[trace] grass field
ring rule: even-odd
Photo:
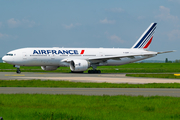
[[[50,87],[67,88],[180,88],[180,83],[158,83],[140,84],[125,84],[105,83],[86,83],[78,82],[60,81],[56,81],[48,80],[44,81],[38,80],[0,80],[0,87]]]
[[[156,96],[152,97],[132,96],[92,96],[70,95],[54,95],[32,94],[34,95],[26,94],[11,94],[7,95],[3,94],[0,94],[0,115],[6,120],[30,120],[34,119],[43,120],[103,120],[101,119],[107,120],[128,119],[139,120],[141,119],[152,120],[156,119],[161,120],[167,120],[171,119],[176,120],[180,119],[180,109],[179,111],[180,105],[180,98],[176,97],[162,97]]]
[[[99,71],[100,69],[102,73],[176,73],[180,72],[180,63],[130,63],[132,64],[128,64],[119,66],[102,66],[98,67]],[[33,67],[29,67],[21,66],[21,71],[24,72],[64,72],[66,73],[71,72],[69,67],[59,67],[57,70],[53,71],[45,71],[41,69],[42,68],[37,66]],[[17,70],[12,65],[5,63],[0,63],[0,72],[14,72]],[[87,70],[84,72],[87,73]]]
[[[180,118],[180,97],[166,97],[154,96],[150,97],[136,96],[94,96],[72,95],[54,95],[32,94],[0,94],[0,117],[2,116],[6,120],[38,120],[100,120],[104,119],[105,120],[130,119],[137,120],[141,119],[152,120],[156,119],[161,120],[170,120],[168,119],[179,120]],[[38,80],[10,80],[8,81],[4,80],[0,80],[0,87],[66,87],[89,88],[180,88],[180,84],[178,83],[156,84],[158,83],[144,84],[123,84],[101,83],[86,83],[63,81],[52,81],[48,80],[44,81]],[[176,73],[180,72],[180,64],[176,63],[133,63],[120,66],[109,66],[97,67],[104,73]],[[0,72],[15,72],[17,68],[14,68],[10,65],[5,63],[0,63]],[[44,71],[39,67],[21,67],[21,72],[49,72],[51,71]],[[70,71],[69,67],[61,67],[56,70],[51,72],[71,72]],[[162,77],[168,78],[170,75],[172,78],[172,74],[158,74]],[[146,74],[155,77],[159,76],[157,74]],[[137,74],[138,77],[142,77],[143,74]]]

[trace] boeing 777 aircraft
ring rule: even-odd
[[[44,70],[55,70],[59,67],[64,66],[69,66],[72,72],[82,72],[86,70],[90,67],[94,68],[93,69],[88,71],[88,73],[101,73],[101,71],[100,70],[96,70],[97,66],[114,66],[126,64],[138,61],[156,56],[158,54],[172,52],[174,51],[158,52],[148,51],[149,45],[150,45],[153,38],[153,35],[155,31],[157,23],[152,23],[132,47],[128,49],[126,48],[60,48],[56,47],[50,48],[23,48],[14,50],[7,53],[2,59],[5,62],[14,65],[17,69],[16,73],[21,73],[20,68],[20,66],[40,66]]]

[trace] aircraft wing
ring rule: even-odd
[[[136,56],[148,56],[157,55],[157,52],[150,52],[148,53],[133,54],[127,54],[123,55],[111,56],[104,56],[94,57],[88,58],[85,60],[91,61],[95,61],[99,60],[102,61],[106,61],[110,59],[117,59],[129,57],[130,58],[134,58]],[[60,61],[65,62],[69,62],[67,63],[71,62],[72,59],[64,59]]]
[[[87,58],[86,60],[93,62],[94,61],[106,61],[110,59],[114,59],[114,60],[122,58],[134,58],[136,56],[151,56],[159,54],[167,53],[172,52],[174,52],[174,49],[173,51],[169,51],[159,52],[146,52],[148,53],[144,52],[146,53],[132,54],[119,55],[115,56],[107,56],[95,57]],[[60,61],[65,62],[69,62],[67,63],[71,62],[72,59],[64,59]]]
[[[127,57],[130,58],[134,58],[136,56],[146,56],[157,55],[157,52],[152,52],[154,53],[148,53],[134,54],[130,54],[122,55],[114,56],[110,56],[96,57],[88,58],[87,60],[91,61],[96,60],[105,60],[114,59],[127,58]]]
[[[124,55],[114,56],[110,56],[98,57],[88,58],[87,60],[91,61],[94,60],[104,60],[113,59],[126,58],[126,57],[130,58],[134,58],[136,56],[150,56],[160,54],[166,53],[175,52],[175,50],[171,51],[167,51],[161,52],[153,52],[147,53],[133,54]]]

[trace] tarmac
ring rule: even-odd
[[[20,74],[17,74],[13,72],[0,72],[0,79],[3,80],[30,80],[34,79],[49,80],[66,80],[74,82],[94,82],[101,83],[105,82],[110,83],[121,83],[138,84],[155,83],[180,83],[180,79],[169,79],[151,78],[145,78],[131,77],[127,77],[126,74],[87,74],[67,73],[42,73],[28,72],[24,72]]]
[[[80,95],[100,95],[98,96],[108,95],[112,96],[117,95],[122,95],[137,96],[141,95],[142,96],[167,96],[176,97],[180,97],[180,89],[172,89],[150,88],[45,88],[27,87],[0,87],[0,95],[1,93],[6,94],[68,94],[73,95],[71,94]]]
[[[28,72],[24,72],[20,74],[17,74],[13,72],[0,72],[0,79],[3,80],[30,80],[34,79],[49,80],[57,80],[61,81],[63,80],[75,82],[95,82],[100,83],[104,82],[111,83],[124,83],[135,84],[156,83],[180,83],[180,79],[169,79],[149,78],[142,78],[130,77],[126,77],[126,74],[86,74],[66,73],[40,73]],[[172,89],[152,88],[45,88],[25,87],[0,87],[0,93],[7,94],[20,94],[24,93],[33,94],[67,94],[88,95],[127,95],[136,96],[140,95],[147,96],[157,96],[155,95],[162,96],[167,96],[180,97],[180,89]]]

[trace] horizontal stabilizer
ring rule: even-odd
[[[157,52],[157,54],[161,54],[166,53],[175,52],[175,50],[171,51],[167,51],[161,52]]]

